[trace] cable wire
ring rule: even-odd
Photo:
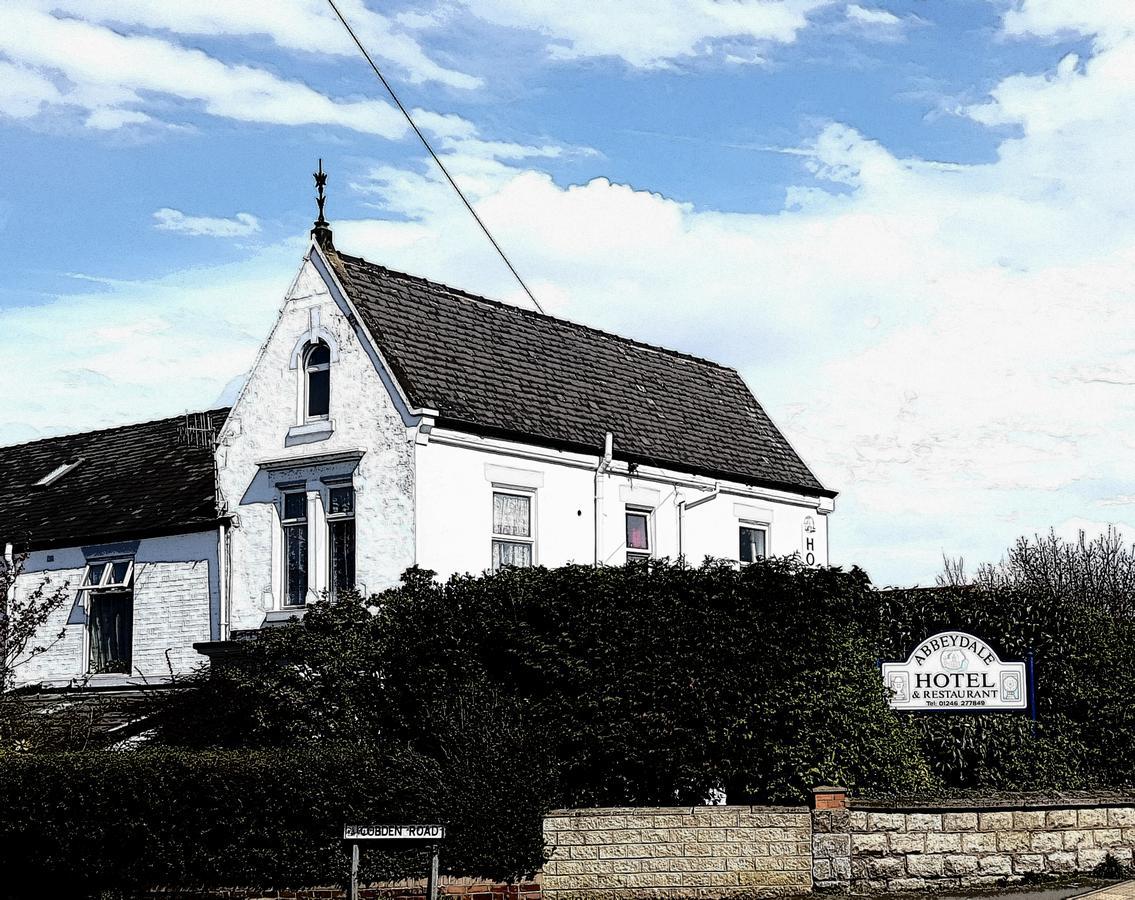
[[[443,163],[381,72],[347,20],[340,11],[334,0],[327,1],[376,75],[432,158],[519,284],[540,313],[544,314],[543,308],[464,194],[458,186]]]

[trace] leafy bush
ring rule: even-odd
[[[446,823],[449,831],[441,854],[442,870],[503,880],[528,874],[542,862],[541,807],[527,800],[525,787],[496,771],[448,771],[445,764],[405,750],[365,751],[328,745],[316,751],[153,751],[70,754],[0,754],[0,871],[5,872],[5,896],[18,897],[19,884],[28,884],[28,896],[39,896],[46,884],[59,896],[95,896],[101,889],[138,890],[164,884],[182,888],[251,884],[281,887],[344,882],[348,863],[341,837],[345,822]],[[391,853],[368,847],[362,856],[363,877],[388,879],[423,874],[426,856],[420,848]]]
[[[963,629],[984,638],[1003,659],[1024,659],[1031,650],[1034,655],[1038,722],[1033,726],[1023,714],[914,715],[923,755],[931,762],[944,787],[1029,790],[1094,788],[1135,784],[1135,710],[1129,701],[1135,690],[1135,668],[1129,663],[1135,655],[1135,556],[1112,532],[1094,541],[1065,542],[1054,535],[1019,541],[999,565],[983,567],[972,581],[931,590],[880,592],[879,620],[883,627],[880,657],[903,660],[920,640],[941,630]]]
[[[918,754],[914,728],[890,712],[876,664],[877,600],[863,572],[802,568],[796,561],[780,559],[743,568],[712,562],[697,568],[663,562],[616,568],[507,569],[497,574],[435,582],[431,573],[410,569],[400,587],[374,598],[375,616],[356,602],[323,604],[298,624],[264,633],[241,660],[206,673],[162,717],[161,737],[165,742],[197,746],[283,746],[316,743],[329,737],[366,742],[395,738],[434,758],[461,742],[462,729],[511,731],[517,737],[505,754],[514,762],[547,774],[549,801],[557,805],[696,804],[723,787],[734,802],[800,801],[815,783],[832,780],[867,789],[916,790],[929,785],[929,770]]]

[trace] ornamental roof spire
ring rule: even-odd
[[[322,168],[322,159],[320,158],[317,172],[313,174],[317,189],[318,217],[310,233],[312,237],[323,250],[334,250],[332,239],[332,231],[324,215],[324,208],[326,200],[325,189],[327,175]]]

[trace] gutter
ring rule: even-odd
[[[609,430],[605,435],[603,454],[596,467],[595,474],[594,497],[594,563],[597,567],[602,564],[603,530],[603,523],[604,513],[603,506],[605,477],[613,458],[613,434]]]

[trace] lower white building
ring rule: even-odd
[[[828,563],[828,521],[835,495],[820,484],[733,369],[401,274],[336,251],[328,227],[321,224],[233,408],[198,416],[0,449],[0,466],[15,507],[0,492],[0,540],[30,551],[17,591],[46,576],[66,580],[75,599],[44,631],[66,635],[18,672],[21,683],[159,682],[196,664],[195,644],[207,653],[234,635],[288,619],[344,587],[374,593],[391,586],[414,564],[447,576],[506,566],[617,565],[649,558],[724,559],[744,564],[766,555],[798,555],[810,566]],[[60,526],[59,515],[76,517],[75,527]]]

